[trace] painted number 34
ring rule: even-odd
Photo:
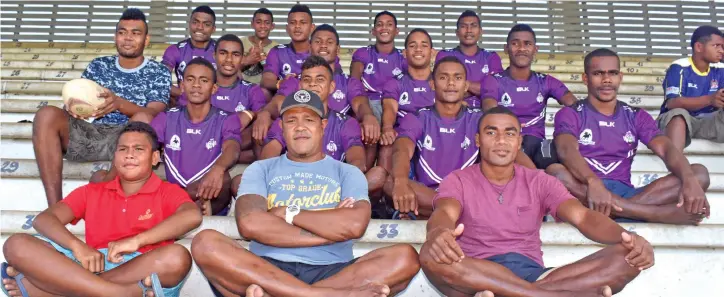
[[[380,232],[376,236],[380,239],[387,238],[391,239],[397,237],[399,233],[398,228],[397,230],[398,224],[381,224],[380,227]]]

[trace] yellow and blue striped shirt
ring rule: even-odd
[[[710,64],[709,70],[705,72],[699,71],[694,64],[692,58],[688,57],[677,60],[672,63],[667,70],[663,85],[665,93],[665,100],[661,108],[661,114],[669,110],[666,106],[668,100],[680,97],[698,97],[708,95],[713,93],[724,87],[724,63],[720,63]],[[717,109],[712,106],[708,106],[701,109],[690,111],[691,116],[696,116],[711,113]]]

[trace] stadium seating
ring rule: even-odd
[[[39,177],[31,142],[32,124],[22,121],[32,121],[35,110],[46,105],[61,106],[60,91],[65,81],[79,77],[89,61],[98,56],[116,54],[112,44],[101,44],[55,43],[51,49],[47,43],[2,43],[2,70],[0,134],[2,163],[0,185],[3,193],[1,243],[12,233],[33,231],[28,221],[33,215],[47,206]],[[712,208],[712,217],[697,227],[670,226],[651,224],[626,225],[627,229],[635,230],[650,240],[657,249],[657,268],[642,275],[641,280],[630,285],[621,296],[672,296],[682,294],[697,296],[713,296],[704,284],[708,277],[721,276],[724,269],[724,172],[724,145],[696,139],[685,152],[690,162],[706,164],[711,173],[711,187],[708,193]],[[671,58],[631,57],[623,56],[622,69],[625,75],[619,98],[630,104],[644,109],[656,117],[662,101],[661,81]],[[600,248],[568,226],[547,223],[541,233],[547,265],[554,266],[571,262]],[[408,242],[419,248],[425,237],[423,222],[375,221],[370,224],[367,234],[355,245],[355,254],[360,255],[379,247],[399,242]],[[583,60],[581,54],[561,54],[551,55],[540,53],[533,70],[550,74],[563,81],[580,98],[585,97],[586,89],[580,79]],[[640,145],[639,155],[634,160],[632,182],[638,187],[667,174],[666,166],[649,150]],[[81,163],[65,162],[63,186],[64,195],[85,183],[94,171],[109,168],[109,162]],[[198,269],[194,269],[183,291],[183,296],[209,296],[208,286]],[[207,218],[199,229],[213,228],[235,238],[239,236],[233,221],[228,218]],[[439,296],[424,278],[418,276],[403,296]],[[151,59],[160,60],[166,44],[152,44],[144,54]],[[547,135],[552,135],[552,118],[560,106],[551,99],[546,117]],[[695,280],[679,278],[678,282],[657,283],[670,273],[694,275],[700,278]],[[340,57],[343,68],[348,69],[352,53],[345,51]],[[82,224],[71,228],[75,235],[83,236]],[[193,233],[178,241],[188,247]],[[234,168],[233,173],[241,173],[246,166],[240,165]],[[164,177],[162,164],[155,172]],[[508,57],[501,56],[506,67]]]

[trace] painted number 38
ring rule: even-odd
[[[399,233],[398,229],[397,231],[398,224],[381,224],[380,227],[380,232],[376,236],[380,239],[387,238],[391,239],[397,237]]]

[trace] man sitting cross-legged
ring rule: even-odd
[[[391,296],[405,289],[419,269],[416,250],[408,244],[399,244],[375,250],[359,258],[353,257],[353,241],[364,234],[370,219],[371,209],[368,199],[367,183],[363,174],[355,167],[332,159],[323,152],[323,130],[328,121],[324,117],[324,103],[316,93],[300,90],[286,99],[282,106],[282,124],[287,153],[279,157],[255,162],[248,167],[243,176],[235,209],[238,228],[243,237],[250,240],[249,250],[217,231],[205,230],[194,237],[191,249],[196,263],[213,286],[224,296],[278,296]]]
[[[478,126],[479,132],[475,137],[481,158],[480,164],[453,172],[444,179],[434,200],[435,209],[427,225],[427,238],[420,252],[422,268],[431,283],[447,296],[491,296],[522,297],[527,296],[544,297],[548,296],[565,297],[609,296],[620,291],[640,273],[654,265],[653,247],[643,238],[628,232],[603,214],[587,209],[567,191],[559,181],[540,170],[531,169],[513,163],[522,145],[521,124],[515,115],[505,107],[494,107],[484,114]],[[574,226],[587,238],[609,246],[574,263],[556,268],[547,268],[543,265],[540,235],[542,219],[547,213]]]
[[[659,131],[652,117],[646,111],[617,100],[617,92],[621,82],[620,61],[616,53],[607,49],[598,49],[588,54],[584,60],[583,82],[588,86],[588,98],[569,107],[565,107],[556,114],[554,140],[562,164],[553,164],[545,170],[555,176],[585,205],[608,216],[612,214],[620,221],[640,220],[659,223],[695,225],[711,213],[705,192],[709,185],[709,172],[703,165],[697,164],[690,165],[687,159],[668,137]],[[639,141],[646,145],[655,155],[662,159],[671,174],[641,188],[635,189],[630,182],[632,165]]]
[[[26,234],[15,234],[9,237],[3,247],[3,252],[10,266],[3,262],[3,288],[9,296],[159,296],[176,297],[192,264],[192,260],[187,249],[174,243],[175,239],[199,226],[202,220],[201,214],[182,188],[161,180],[151,169],[160,161],[160,154],[155,132],[147,123],[131,122],[120,133],[114,155],[113,166],[118,172],[118,176],[109,182],[85,185],[71,192],[65,199],[39,214],[32,224],[40,235],[36,237]],[[75,224],[82,218],[85,222],[85,242],[81,241],[64,226],[69,223]]]
[[[240,121],[237,114],[229,114],[211,105],[211,95],[217,91],[215,71],[212,64],[203,58],[195,58],[188,63],[184,72],[184,79],[181,85],[187,100],[186,105],[160,113],[152,120],[147,117],[137,119],[141,121],[148,121],[157,133],[159,142],[164,145],[164,160],[166,179],[185,188],[205,215],[226,215],[233,195],[231,191],[231,178],[228,171],[237,162],[240,150]],[[112,170],[102,179],[106,181],[115,178],[115,170]],[[102,170],[93,175],[95,179],[100,178]]]

